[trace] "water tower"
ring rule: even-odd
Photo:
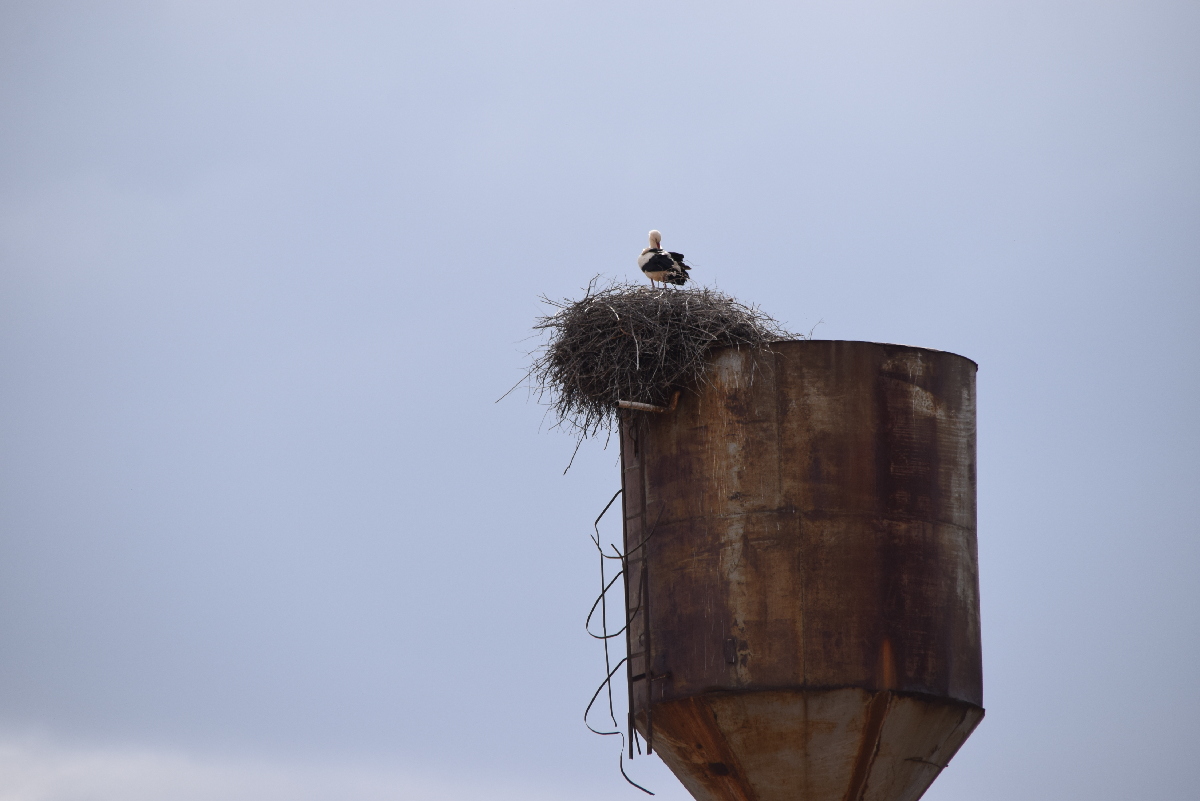
[[[684,395],[670,412],[622,411],[621,427],[630,722],[698,801],[913,801],[922,795],[983,717],[976,533],[975,363],[963,357],[929,349],[862,342],[796,341],[773,344],[769,350],[727,348],[714,351],[706,385]]]

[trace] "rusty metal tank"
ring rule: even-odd
[[[769,351],[715,350],[708,385],[683,395],[669,412],[623,411],[621,425],[630,717],[639,734],[699,801],[912,801],[922,795],[983,717],[976,538],[975,362],[954,354],[907,346],[845,341],[796,341],[773,344]]]

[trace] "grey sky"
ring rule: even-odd
[[[693,274],[818,337],[899,342],[955,351],[979,361],[980,545],[987,718],[927,799],[1181,799],[1193,797],[1200,698],[1200,540],[1197,535],[1200,248],[1200,4],[1182,2],[472,3],[0,3],[0,799],[585,799],[641,797],[616,774],[614,745],[586,733],[578,719],[602,667],[581,626],[596,582],[587,529],[618,483],[614,449],[589,443],[564,478],[572,446],[521,393],[492,404],[521,374],[538,295],[574,296],[595,273],[634,278],[634,259],[652,227],[696,266]],[[686,797],[661,767],[642,759],[631,769],[669,801]]]

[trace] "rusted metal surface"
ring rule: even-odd
[[[697,799],[731,801],[910,801],[919,798],[983,716],[976,543],[975,363],[953,354],[910,347],[857,342],[809,341],[775,344],[771,353],[731,349],[715,352],[711,385],[683,396],[673,414],[624,413],[621,435],[627,588],[630,699],[633,723]]]

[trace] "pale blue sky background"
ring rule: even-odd
[[[1043,801],[1190,800],[1200,751],[1200,545],[1196,520],[1200,480],[1200,6],[1193,2],[602,2],[276,3],[207,1],[124,3],[0,2],[0,800],[9,801],[344,799],[638,799],[616,773],[614,744],[586,733],[578,717],[602,670],[582,624],[596,580],[587,529],[618,483],[614,451],[589,444],[564,478],[572,440],[540,429],[542,409],[520,395],[492,404],[521,374],[538,295],[573,296],[596,273],[629,278],[649,228],[695,263],[697,280],[727,290],[817,337],[901,342],[954,351],[979,361],[980,544],[987,718],[926,798]],[[638,760],[630,770],[669,801],[687,797],[655,760]]]

